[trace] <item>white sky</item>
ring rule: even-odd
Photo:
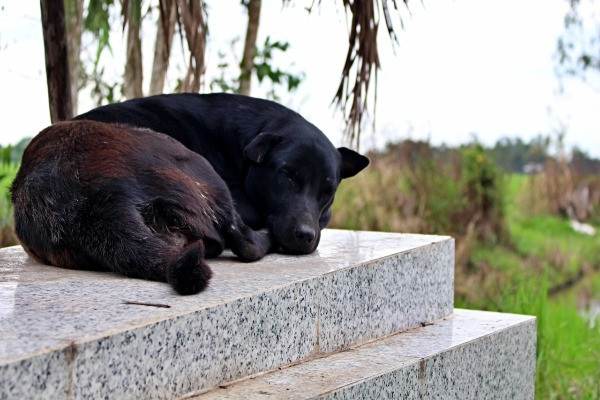
[[[375,135],[365,133],[362,149],[405,138],[429,139],[435,144],[455,144],[468,142],[475,133],[485,144],[492,144],[501,136],[520,137],[526,140],[538,134],[552,134],[561,126],[565,126],[567,146],[575,145],[600,158],[600,85],[585,84],[577,80],[567,80],[564,94],[559,94],[553,59],[557,39],[563,30],[563,18],[568,6],[565,0],[424,0],[424,4],[415,0],[411,4],[412,17],[404,13],[405,30],[397,29],[400,45],[394,53],[383,24],[379,44],[382,68],[379,74],[377,130]],[[259,34],[259,44],[269,35],[276,40],[288,41],[291,45],[286,54],[275,59],[277,64],[305,74],[305,79],[297,92],[282,97],[282,103],[296,110],[324,131],[336,145],[341,145],[342,119],[330,104],[336,90],[346,50],[346,20],[338,2],[322,2],[322,7],[309,17],[303,7],[312,1],[298,1],[295,7],[281,8],[281,0],[264,1]],[[0,0],[0,144],[15,143],[23,137],[32,136],[49,124],[42,38],[38,0]],[[217,49],[226,49],[230,40],[237,36],[243,39],[246,21],[238,0],[209,1],[208,74],[216,74]],[[91,100],[84,95],[80,97],[80,113],[92,107]],[[153,34],[148,34],[145,60],[150,63]],[[113,46],[116,57],[122,57],[121,42]],[[256,88],[253,94],[260,96],[267,88]]]

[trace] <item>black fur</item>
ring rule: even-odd
[[[36,136],[25,150],[21,166],[11,187],[16,233],[25,250],[38,261],[60,267],[108,270],[132,277],[169,282],[179,294],[194,294],[205,288],[211,276],[211,270],[204,262],[204,257],[217,257],[227,245],[243,260],[252,261],[264,257],[271,245],[268,231],[255,232],[244,224],[235,209],[227,186],[206,160],[166,135],[141,129],[89,121],[72,121],[52,125]]]
[[[330,209],[336,189],[341,180],[355,175],[368,165],[368,158],[346,148],[336,149],[321,131],[298,114],[274,102],[239,95],[221,94],[172,94],[136,99],[100,107],[77,117],[82,119],[124,123],[147,128],[172,136],[190,149],[204,156],[228,185],[238,211],[246,223],[254,229],[268,228],[278,249],[286,253],[305,254],[314,251],[320,239],[320,232],[330,221]]]

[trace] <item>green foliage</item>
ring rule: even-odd
[[[10,246],[17,244],[17,240],[14,234],[13,224],[12,205],[10,198],[9,188],[18,170],[18,164],[14,163],[10,161],[10,151],[7,151],[10,147],[2,150],[2,163],[0,163],[0,247]]]
[[[106,81],[105,76],[105,67],[100,62],[105,49],[112,53],[112,49],[110,45],[110,38],[111,16],[116,6],[114,0],[90,0],[88,6],[84,22],[84,29],[94,37],[95,54],[91,62],[91,70],[88,69],[86,63],[83,63],[81,78],[81,88],[91,84],[91,93],[97,105],[101,105],[105,102],[112,103],[118,101],[122,98],[123,87],[123,83]],[[141,1],[134,1],[134,4],[138,4],[141,8]]]
[[[234,52],[235,43],[240,39],[236,37],[230,44],[230,49],[229,53],[219,50],[218,53],[219,62],[217,66],[219,72],[219,76],[213,79],[210,84],[211,91],[214,91],[230,93],[239,93],[239,82],[240,78],[234,78],[230,70],[231,69],[231,65],[228,59]]]
[[[9,145],[4,148],[0,147],[0,164],[5,167],[11,170],[10,166],[19,164],[25,149],[31,140],[31,138],[24,138],[19,141],[16,145]]]
[[[12,149],[10,155],[10,159],[12,163],[19,164],[21,160],[24,151],[27,146],[31,140],[32,139],[31,137],[27,137],[20,140],[16,145],[12,146]]]
[[[13,150],[11,145],[8,145],[7,147],[1,150],[1,163],[3,166],[8,165],[10,165],[11,161],[12,150]]]
[[[292,92],[298,87],[304,78],[303,74],[295,74],[275,66],[274,55],[277,52],[286,52],[289,47],[289,42],[274,41],[268,36],[265,40],[263,46],[255,49],[254,67],[245,73],[236,76],[237,66],[234,68],[228,60],[231,57],[229,53],[221,51],[218,53],[219,61],[218,67],[219,71],[219,76],[211,81],[210,85],[210,89],[224,92],[235,93],[239,93],[241,80],[251,79],[251,75],[255,74],[260,84],[267,79],[271,84],[267,97],[278,100],[277,88],[285,85],[287,91]],[[230,53],[233,53],[233,49],[238,39],[231,42],[231,48]]]
[[[469,199],[470,207],[476,211],[473,218],[480,218],[477,235],[480,240],[496,243],[506,239],[506,231],[504,223],[504,198],[505,184],[503,174],[490,156],[479,143],[463,148],[461,152],[462,166],[462,177],[465,195]]]
[[[407,141],[400,144],[389,146],[385,153],[370,155],[372,163],[368,171],[339,186],[333,208],[333,224],[341,228],[371,230],[408,230],[425,233],[446,234],[461,237],[471,233],[481,239],[496,242],[504,240],[503,203],[504,180],[502,174],[480,145],[472,145],[458,151],[433,149],[428,143]],[[353,210],[363,210],[359,214]]]
[[[296,89],[303,79],[302,75],[296,75],[273,66],[273,54],[276,49],[282,52],[288,51],[289,43],[277,41],[272,42],[268,35],[261,49],[257,48],[256,53],[254,68],[258,81],[262,82],[265,77],[269,79],[272,82],[273,86],[270,93],[271,97],[276,98],[274,87],[276,85],[285,82],[287,83],[287,90],[291,92]]]
[[[565,30],[562,36],[558,39],[556,48],[557,70],[559,77],[568,76],[577,76],[583,78],[590,72],[598,73],[600,70],[600,42],[597,34],[600,23],[600,15],[597,11],[597,3],[593,0],[571,0],[569,3],[570,7],[565,16],[564,21]]]
[[[102,53],[105,49],[111,50],[109,38],[110,38],[110,9],[114,4],[114,0],[89,0],[88,7],[84,23],[84,28],[96,38],[97,42],[96,58],[94,64],[94,70],[96,70]]]
[[[18,243],[14,233],[13,222],[12,202],[11,202],[9,189],[20,165],[12,160],[16,158],[20,159],[24,148],[28,143],[30,139],[22,139],[16,147],[10,145],[4,148],[0,148],[0,247],[15,245]]]

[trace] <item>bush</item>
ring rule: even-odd
[[[340,185],[333,207],[332,227],[349,229],[405,232],[450,235],[457,239],[457,260],[459,264],[465,260],[473,241],[483,241],[494,243],[505,241],[507,236],[504,220],[504,181],[502,173],[480,145],[476,144],[459,149],[433,148],[426,142],[405,141],[388,147],[385,152],[368,154],[372,161],[371,166],[364,172]]]
[[[14,233],[12,205],[10,198],[9,188],[18,170],[19,165],[10,160],[12,150],[10,146],[1,151],[2,160],[0,163],[0,247],[10,246],[18,244],[17,238]]]

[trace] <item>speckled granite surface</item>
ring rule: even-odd
[[[536,322],[534,317],[463,310],[455,310],[454,315],[428,326],[417,328],[381,339],[377,341],[246,380],[190,398],[198,400],[234,399],[315,399],[475,399],[534,399],[536,344]]]
[[[208,262],[215,272],[208,291],[189,297],[177,296],[167,284],[125,278],[107,273],[65,270],[36,264],[18,247],[0,251],[0,399],[41,398],[111,398],[128,399],[171,398],[303,359],[307,357],[378,337],[448,315],[452,311],[454,241],[448,237],[325,230],[318,251],[311,255],[298,257],[271,255],[256,263],[240,263],[225,256]],[[149,305],[126,304],[138,301]]]
[[[335,274],[329,274],[323,278],[319,310],[321,326],[319,333],[319,346],[322,351],[329,352],[340,349],[349,345],[403,330],[439,318],[452,312],[453,297],[454,243],[449,240],[434,247],[430,246],[420,248],[413,251],[400,254],[396,257],[370,263],[361,268],[348,269]],[[411,268],[398,268],[402,265],[411,265]]]

